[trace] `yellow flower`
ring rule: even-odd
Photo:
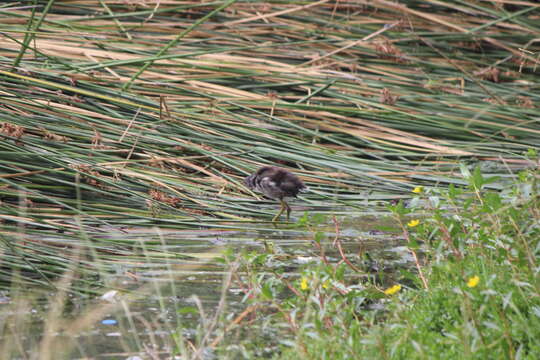
[[[400,291],[401,287],[401,285],[397,284],[389,288],[384,291],[384,294],[389,295],[393,295],[399,291]]]
[[[305,290],[309,289],[308,280],[306,277],[302,277],[300,285],[301,290]]]
[[[416,219],[412,220],[407,223],[407,226],[412,227],[417,227],[415,226],[419,225],[420,221]]]
[[[467,284],[468,287],[473,288],[477,286],[480,280],[480,278],[476,275],[468,279]]]
[[[323,282],[322,286],[324,289],[328,289],[330,286],[330,280],[326,280],[328,281]]]
[[[418,186],[416,187],[411,191],[414,193],[418,194],[422,192],[423,192],[423,188],[422,186]]]

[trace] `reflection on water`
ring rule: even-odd
[[[331,221],[313,228],[282,225],[274,230],[252,224],[249,230],[227,229],[198,230],[142,229],[134,228],[124,232],[111,232],[100,237],[111,244],[110,253],[99,257],[104,264],[113,265],[104,281],[107,288],[102,291],[106,297],[71,297],[69,311],[61,317],[74,322],[60,326],[54,336],[65,337],[66,343],[74,343],[69,353],[79,357],[128,358],[135,349],[151,351],[158,357],[161,352],[169,353],[178,346],[170,335],[178,331],[189,340],[197,336],[202,321],[210,322],[220,301],[225,294],[227,309],[240,311],[244,308],[242,291],[233,285],[224,290],[224,280],[229,272],[229,266],[216,260],[228,247],[238,254],[243,251],[266,252],[268,248],[285,255],[286,271],[292,274],[304,264],[311,261],[318,261],[321,249],[314,244],[314,231],[322,232],[321,245],[329,262],[338,262],[343,260],[335,245],[336,231],[343,251],[349,260],[357,263],[369,259],[372,272],[382,272],[391,277],[396,268],[409,267],[413,261],[392,221],[388,216],[341,216],[337,226]],[[32,305],[31,311],[23,316],[33,329],[19,328],[22,348],[37,348],[42,338],[43,322],[50,314],[52,304],[43,301],[41,306]],[[89,329],[72,335],[64,329],[77,328],[73,324],[94,313]],[[15,308],[13,300],[0,303],[5,316]],[[140,247],[136,249],[125,244],[139,243]],[[48,291],[40,297],[54,298]],[[55,242],[53,236],[42,241]],[[147,343],[157,347],[149,350]],[[24,298],[26,293],[16,295]]]

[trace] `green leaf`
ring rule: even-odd
[[[264,283],[261,288],[261,293],[263,296],[265,298],[269,300],[274,298],[274,296],[271,285],[268,283]]]
[[[314,240],[315,242],[319,244],[326,238],[326,233],[322,231],[318,231],[315,233]]]

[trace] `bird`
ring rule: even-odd
[[[288,197],[296,197],[298,193],[307,189],[307,188],[300,178],[288,170],[273,166],[265,166],[260,168],[254,173],[245,178],[244,181],[245,185],[250,189],[261,193],[268,198],[280,201],[281,207],[279,211],[272,220],[272,222],[276,222],[285,210],[289,222],[291,208],[284,199]]]

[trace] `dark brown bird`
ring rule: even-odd
[[[284,169],[272,166],[266,166],[259,169],[251,175],[245,178],[244,182],[247,187],[261,193],[268,198],[280,201],[281,207],[279,212],[272,220],[274,223],[286,209],[287,221],[289,220],[291,209],[284,199],[288,197],[296,197],[299,192],[307,189],[303,182],[296,175],[289,171]]]

